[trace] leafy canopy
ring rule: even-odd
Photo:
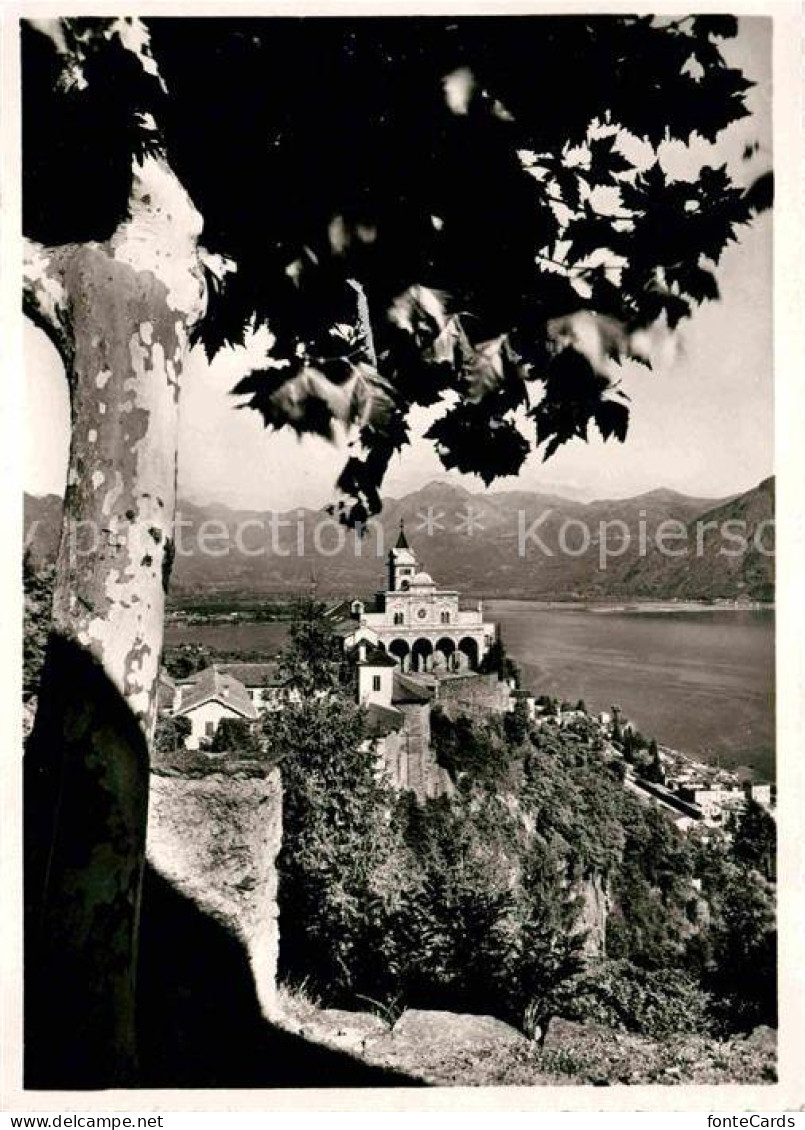
[[[25,220],[28,233],[49,243],[108,235],[126,211],[131,157],[163,150],[204,216],[210,305],[197,333],[209,356],[266,322],[275,338],[270,358],[233,390],[270,425],[331,436],[338,421],[353,427],[353,449],[340,476],[338,514],[350,523],[380,510],[380,487],[390,458],[408,442],[411,408],[439,404],[444,410],[428,432],[446,466],[492,478],[517,473],[531,446],[517,424],[525,414],[546,458],[594,425],[605,439],[626,437],[630,411],[617,382],[617,364],[631,357],[649,363],[651,328],[677,326],[699,303],[719,296],[713,268],[739,228],[772,199],[769,175],[744,192],[723,167],[703,168],[696,182],[673,181],[657,158],[661,142],[714,138],[746,113],[747,79],[723,59],[722,41],[738,33],[734,16],[628,17],[225,19],[70,20],[62,51],[33,26],[24,35]],[[140,61],[124,47],[141,27]]]

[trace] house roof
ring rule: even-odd
[[[243,717],[254,721],[258,714],[245,687],[232,675],[221,672],[213,666],[202,671],[194,682],[182,688],[182,696],[177,714],[186,714],[208,702],[213,701],[224,705]]]
[[[219,673],[231,675],[247,688],[272,687],[284,686],[293,681],[292,676],[283,672],[280,663],[275,661],[257,663],[241,662],[229,662],[212,664]]]
[[[366,731],[369,737],[381,737],[393,732],[398,731],[403,728],[404,722],[403,714],[398,710],[378,703],[369,703],[366,707]]]
[[[400,672],[395,672],[393,682],[392,704],[415,703],[428,703],[432,697],[431,692],[420,682]]]

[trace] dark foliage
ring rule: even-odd
[[[305,696],[332,691],[351,686],[352,676],[341,640],[334,635],[331,624],[325,616],[326,605],[312,598],[301,597],[296,602],[286,644],[280,655],[280,666],[285,675],[292,677],[297,688]]]
[[[513,710],[503,715],[503,732],[509,746],[516,749],[525,742],[529,734],[530,724],[527,704],[523,699],[517,699]]]
[[[23,224],[26,234],[48,245],[108,238],[127,213],[130,193],[132,157],[140,158],[159,149],[159,135],[147,126],[146,114],[158,115],[165,99],[158,79],[146,72],[133,54],[112,31],[113,19],[78,18],[60,22],[61,49],[31,21],[21,20],[22,50]]]
[[[714,836],[696,845],[698,871],[702,879],[702,893],[708,904],[709,924],[707,931],[695,938],[689,948],[690,966],[711,985],[718,998],[720,1019],[725,1028],[748,1031],[758,1024],[775,1026],[777,1022],[777,943],[775,886],[753,865],[755,860],[764,861],[768,832],[764,820],[757,851],[749,849],[752,862],[746,860],[748,845],[756,839],[751,822],[741,840]]]
[[[709,998],[695,978],[682,969],[673,967],[655,971],[648,971],[627,960],[608,960],[593,964],[579,975],[570,979],[563,987],[561,997],[561,1014],[569,1019],[599,1023],[611,1028],[639,1032],[659,1038],[678,1033],[706,1033],[713,1027]]]
[[[168,646],[164,649],[162,659],[163,667],[173,679],[183,680],[205,669],[215,663],[245,662],[250,663],[258,663],[265,662],[266,656],[262,650],[236,649],[226,649],[200,644],[183,643],[178,645]]]
[[[52,615],[52,606],[54,571],[53,566],[43,566],[37,570],[26,553],[23,563],[24,616],[23,633],[23,699],[27,701],[37,694],[43,665]]]
[[[358,442],[339,479],[339,516],[352,523],[380,510],[380,487],[391,456],[409,441],[407,418],[413,405],[444,405],[429,433],[445,465],[492,478],[518,472],[530,446],[513,422],[515,410],[526,407],[546,457],[594,425],[604,438],[625,439],[630,415],[612,364],[633,357],[647,362],[644,328],[676,325],[700,303],[718,296],[713,269],[742,224],[772,201],[768,174],[745,193],[722,168],[704,167],[695,183],[670,180],[655,156],[661,142],[698,136],[711,140],[745,114],[746,78],[724,61],[720,42],[738,32],[733,19],[627,17],[148,20],[152,48],[165,87],[109,31],[109,21],[72,20],[63,50],[26,24],[23,48],[26,231],[49,242],[105,237],[125,213],[130,157],[162,147],[205,218],[204,245],[237,267],[224,280],[210,269],[208,313],[198,331],[208,353],[242,340],[248,325],[269,322],[278,366],[250,374],[234,390],[272,426],[330,435],[337,419],[355,426]],[[648,141],[656,159],[647,167],[634,166],[625,137]],[[602,186],[617,193],[618,207],[608,213],[597,204]]]
[[[246,752],[257,752],[261,747],[253,724],[244,719],[236,718],[222,718],[218,724],[209,746],[209,751],[214,753],[231,751]]]
[[[185,716],[177,716],[163,715],[158,718],[156,723],[153,744],[154,752],[158,754],[180,750],[184,748],[186,739],[192,731],[192,725],[190,719]]]
[[[501,638],[496,638],[484,655],[479,666],[479,671],[484,674],[491,673],[497,674],[500,679],[514,680],[515,685],[519,687],[521,674],[517,665],[510,657]]]
[[[734,836],[733,852],[736,860],[743,865],[761,872],[768,879],[772,879],[775,874],[776,844],[776,823],[773,817],[752,799],[748,798],[742,811],[738,816]]]

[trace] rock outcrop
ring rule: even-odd
[[[453,1051],[476,1050],[486,1047],[527,1046],[529,1042],[524,1035],[498,1018],[490,1016],[432,1010],[408,1009],[401,1015],[386,1038],[391,1048],[406,1044],[420,1048],[447,1046]],[[379,1044],[375,1042],[372,1047],[377,1053]]]
[[[589,957],[602,956],[606,951],[606,930],[610,901],[605,878],[599,873],[594,873],[581,881],[578,886],[578,892],[582,900],[577,930],[585,932],[584,954]]]
[[[220,771],[192,777],[170,769],[152,773],[147,845],[150,867],[243,945],[252,971],[257,998],[264,1017],[275,1013],[278,942],[276,857],[281,846],[282,824],[281,785],[276,769],[255,774],[253,767],[239,772],[237,762],[227,761]],[[227,969],[210,969],[209,975],[227,981]]]

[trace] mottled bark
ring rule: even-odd
[[[70,1087],[125,1085],[136,1080],[134,1005],[137,935],[148,797],[148,749],[153,729],[164,609],[163,569],[169,557],[174,520],[179,383],[190,327],[203,311],[204,293],[196,243],[202,221],[166,164],[150,159],[135,171],[129,217],[109,241],[55,249],[34,248],[26,263],[26,304],[61,349],[70,386],[72,437],[50,642],[26,774],[26,1065],[28,1085]]]

